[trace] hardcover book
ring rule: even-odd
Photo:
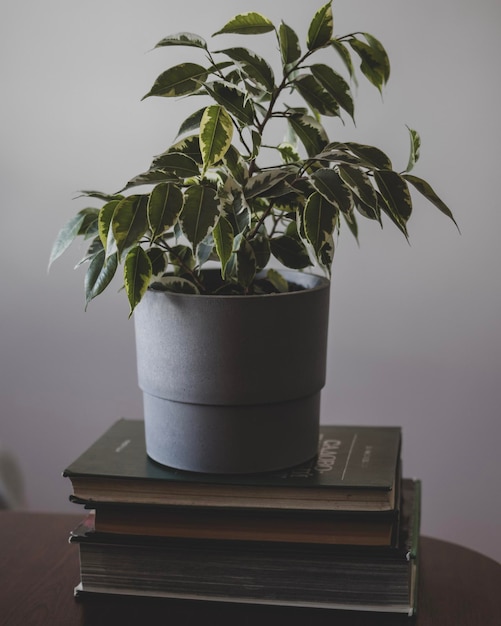
[[[94,531],[92,515],[88,516],[83,524],[73,532],[71,540],[80,546],[81,582],[75,591],[77,595],[88,592],[237,602],[393,612],[413,614],[416,604],[421,491],[419,481],[404,479],[402,483],[402,518],[398,545],[394,548],[341,546],[279,542],[259,542],[161,538],[99,534]]]
[[[72,500],[90,505],[102,503],[126,503],[160,505],[307,510],[378,511],[392,511],[397,506],[401,433],[400,427],[344,426],[321,426],[318,455],[309,462],[280,472],[233,476],[229,475],[200,474],[173,469],[162,466],[149,459],[146,453],[143,421],[120,419],[113,426],[62,473],[71,480],[73,489]]]

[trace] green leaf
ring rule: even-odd
[[[160,170],[173,178],[185,179],[201,175],[199,166],[194,159],[187,155],[180,152],[172,152],[170,150],[158,156],[153,160],[150,171]]]
[[[120,257],[124,251],[138,243],[148,228],[147,211],[148,195],[132,195],[121,200],[115,208],[111,222],[111,227],[117,248]]]
[[[283,22],[282,22],[279,28],[279,36],[280,50],[282,59],[282,63],[285,69],[297,61],[298,61],[301,56],[301,50],[298,36],[295,31]]]
[[[412,209],[412,200],[406,182],[400,175],[395,172],[386,170],[374,171],[374,176],[382,197],[384,199],[383,210],[390,214],[396,224],[405,235],[407,237],[406,223],[411,215]],[[384,210],[386,205],[388,211]]]
[[[325,261],[324,253],[332,244],[332,234],[335,228],[338,217],[338,212],[331,202],[327,201],[320,193],[316,192],[309,197],[304,210],[303,221],[306,236],[313,249],[318,260],[324,265]],[[330,263],[326,264],[330,268]]]
[[[451,211],[448,207],[435,192],[429,183],[426,181],[413,175],[408,174],[404,174],[403,177],[406,181],[410,182],[418,191],[443,213],[453,221],[459,232],[459,227],[455,220]]]
[[[86,307],[92,299],[104,291],[113,278],[116,272],[118,264],[117,253],[107,257],[104,249],[101,249],[92,259],[87,270],[84,283],[86,302]]]
[[[405,171],[410,172],[418,161],[419,157],[421,142],[419,134],[417,131],[407,127],[409,132],[410,138],[410,151],[409,160]]]
[[[267,18],[261,14],[256,12],[250,12],[237,15],[228,22],[223,28],[216,32],[213,36],[221,34],[235,34],[246,35],[267,33],[274,30],[275,28],[272,22]]]
[[[309,26],[307,38],[307,46],[309,50],[315,50],[329,45],[333,34],[333,25],[332,2],[329,2],[318,10]]]
[[[307,115],[295,114],[288,117],[288,121],[293,131],[305,147],[308,156],[314,156],[322,151],[323,148],[327,145],[328,141],[327,135],[324,128],[313,118]]]
[[[162,274],[165,270],[167,265],[166,252],[160,248],[156,247],[153,247],[146,250],[146,254],[150,260],[152,268],[152,275],[154,276]]]
[[[205,109],[200,126],[200,146],[203,162],[203,174],[210,167],[222,159],[231,144],[233,133],[233,126],[231,118],[224,107],[217,105],[210,105]]]
[[[204,67],[194,63],[183,63],[167,70],[158,77],[151,89],[142,99],[152,96],[175,97],[192,93],[198,91],[202,83],[206,81],[208,73]]]
[[[315,171],[311,176],[311,181],[315,189],[330,203],[337,209],[345,213],[351,212],[353,205],[352,196],[349,189],[344,183],[342,179],[335,170],[327,168],[322,168]]]
[[[340,107],[344,109],[353,119],[354,115],[354,105],[349,85],[342,76],[337,73],[328,66],[323,64],[313,64],[310,69],[313,75],[327,93],[338,102]]]
[[[136,306],[141,300],[149,285],[152,275],[152,267],[150,259],[144,250],[140,246],[136,246],[127,253],[124,265],[124,283],[125,289],[130,305],[130,314],[131,316]]]
[[[378,65],[382,73],[385,85],[388,81],[390,76],[390,63],[389,58],[385,49],[379,40],[369,33],[364,32],[363,35],[376,56]]]
[[[294,269],[303,269],[312,265],[309,255],[306,248],[302,242],[296,238],[286,235],[284,235],[271,239],[270,244],[272,254],[285,266]]]
[[[206,85],[206,89],[216,102],[222,106],[242,124],[246,126],[253,124],[254,118],[254,110],[251,99],[250,101],[246,94],[234,86],[227,83],[215,82],[209,85]]]
[[[226,267],[233,251],[233,242],[234,238],[233,229],[230,223],[225,217],[221,216],[216,225],[213,231],[213,235],[217,254],[221,263],[221,274],[224,279],[225,277]]]
[[[176,175],[160,168],[154,168],[138,175],[128,181],[123,190],[127,190],[137,186],[149,185],[167,182],[178,183],[179,179]]]
[[[183,232],[192,245],[194,250],[205,238],[214,226],[219,215],[219,206],[216,197],[215,191],[211,188],[197,185],[193,185],[186,190],[184,206],[179,218]]]
[[[95,213],[98,209],[88,208],[80,211],[67,222],[59,232],[52,247],[48,267],[50,268],[52,264],[71,244],[77,236],[84,221],[89,212]]]
[[[174,185],[167,183],[163,183],[156,186],[150,194],[148,202],[147,211],[148,221],[151,232],[151,240],[153,241],[164,234],[170,228],[174,225],[183,207],[184,198],[181,190]]]
[[[345,183],[362,203],[367,206],[371,216],[374,220],[379,218],[377,195],[368,175],[363,171],[358,168],[347,165],[338,165],[338,171],[340,176]]]
[[[218,51],[226,55],[232,59],[241,67],[242,71],[246,74],[248,79],[263,87],[267,91],[271,92],[275,89],[273,71],[266,61],[261,57],[255,53],[245,48],[239,47]]]
[[[169,46],[186,46],[207,49],[207,44],[205,40],[198,35],[188,32],[181,32],[176,34],[170,35],[161,40],[158,44],[156,44],[155,48]]]
[[[304,74],[297,77],[293,82],[294,85],[302,97],[314,111],[327,116],[339,116],[339,107],[338,103],[322,86],[311,74]]]
[[[254,252],[256,263],[257,271],[265,268],[269,261],[271,253],[270,245],[270,241],[264,228],[259,231],[256,237],[249,241],[250,244]]]

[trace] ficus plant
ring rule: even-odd
[[[331,1],[314,13],[303,45],[295,31],[283,21],[277,28],[266,16],[253,12],[237,15],[213,35],[219,42],[224,35],[259,36],[270,35],[276,37],[278,73],[265,58],[247,47],[223,47],[212,51],[204,38],[187,31],[164,37],[155,48],[187,46],[199,50],[201,61],[179,63],[160,74],[145,97],[190,98],[194,109],[181,124],[176,142],[154,158],[148,170],[132,178],[118,193],[83,191],[82,195],[101,201],[103,206],[83,208],[61,230],[52,248],[51,264],[78,236],[90,241],[83,262],[89,263],[85,278],[85,295],[87,304],[110,284],[119,267],[123,265],[123,282],[132,312],[149,287],[190,293],[251,294],[282,292],[292,288],[276,269],[280,265],[298,270],[316,267],[330,276],[335,241],[343,225],[357,238],[359,217],[378,222],[387,218],[408,238],[407,224],[412,212],[411,188],[425,196],[436,207],[454,221],[451,211],[426,181],[410,173],[419,157],[420,136],[410,128],[410,155],[405,171],[396,172],[389,157],[377,147],[351,142],[331,141],[324,126],[324,118],[354,118],[355,105],[351,86],[359,74],[381,92],[390,75],[390,62],[382,43],[366,32],[335,35]],[[205,280],[204,268],[212,261],[219,263],[221,279],[214,284]],[[335,69],[324,61],[329,52],[340,67]],[[281,141],[274,141],[279,125]]]

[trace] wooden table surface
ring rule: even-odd
[[[473,551],[447,542],[425,537],[421,538],[421,564],[418,615],[414,618],[393,614],[376,614],[305,609],[289,607],[263,607],[160,599],[102,596],[75,600],[72,590],[79,581],[78,547],[68,543],[69,533],[82,518],[77,515],[0,512],[0,626],[108,626],[112,624],[141,626],[170,625],[213,625],[264,626],[268,624],[292,626],[391,626],[404,624],[408,626],[499,626],[501,622],[501,564]]]

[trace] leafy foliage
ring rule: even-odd
[[[285,290],[288,286],[275,270],[269,269],[266,281],[257,279],[258,272],[267,267],[271,258],[290,268],[301,269],[317,266],[330,275],[335,240],[343,220],[355,237],[359,236],[357,216],[381,222],[384,214],[408,238],[407,224],[413,209],[408,183],[454,222],[452,213],[427,182],[409,173],[419,159],[420,136],[409,128],[411,147],[406,171],[397,173],[387,155],[375,146],[329,140],[322,118],[355,117],[355,103],[350,83],[357,83],[357,61],[361,75],[381,92],[390,76],[389,58],[381,42],[367,32],[335,36],[331,1],[313,14],[303,47],[296,32],[283,22],[277,27],[266,17],[253,11],[235,16],[213,35],[276,36],[280,77],[269,62],[246,46],[210,50],[205,39],[188,31],[166,36],[155,48],[184,46],[197,49],[202,60],[177,64],[161,73],[145,97],[196,97],[197,106],[180,125],[178,141],[153,160],[149,169],[131,179],[120,193],[83,192],[87,197],[103,201],[103,207],[83,209],[62,229],[54,243],[50,263],[60,256],[77,236],[91,240],[83,262],[89,262],[85,283],[87,304],[110,284],[119,265],[123,263],[125,288],[132,312],[148,287],[191,293],[215,292],[213,287],[204,284],[203,265],[210,260],[220,262],[221,280],[216,293],[249,294]],[[285,139],[276,146],[266,142],[270,120],[284,121]],[[330,51],[340,68],[325,64],[325,56]],[[124,191],[147,186],[149,191],[124,195]],[[275,165],[265,165],[266,154],[279,159]],[[311,60],[319,50],[323,50],[322,63]]]

